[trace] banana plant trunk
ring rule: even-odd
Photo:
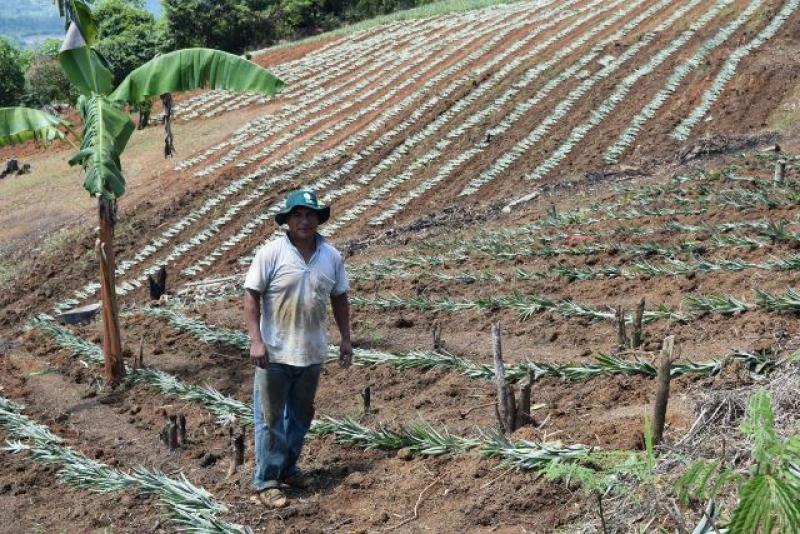
[[[116,203],[112,200],[105,199],[101,197],[98,202],[100,225],[100,233],[96,248],[99,260],[104,334],[103,339],[104,361],[104,368],[106,381],[110,388],[116,388],[124,376],[125,371],[122,355],[122,350],[116,296],[114,242],[114,227],[116,220]]]

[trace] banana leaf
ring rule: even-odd
[[[82,0],[53,0],[59,10],[59,16],[64,19],[65,27],[63,28],[67,31],[71,23],[76,23],[80,32],[87,44],[91,45],[95,42],[97,35],[96,26],[93,19],[91,9],[87,3]]]
[[[125,180],[121,170],[120,157],[135,127],[129,115],[103,95],[95,95],[84,101],[80,107],[83,115],[84,129],[80,151],[68,161],[70,165],[81,164],[87,172],[83,187],[94,197],[99,196],[112,200],[119,198],[125,192]]]
[[[94,93],[107,95],[112,89],[113,75],[104,58],[95,50],[88,46],[77,24],[73,21],[70,25],[58,57],[59,61],[71,83],[77,87],[81,94],[89,96]]]
[[[249,91],[271,96],[278,92],[283,86],[284,82],[265,69],[247,60],[235,55],[215,50],[202,48],[192,48],[179,50],[158,56],[131,72],[113,92],[110,96],[112,100],[137,104],[163,94],[197,89],[205,87],[241,92]]]
[[[63,138],[64,134],[58,127],[67,125],[64,121],[58,117],[36,109],[21,107],[6,107],[0,109],[0,146],[16,144],[35,139],[45,142],[58,138]]]

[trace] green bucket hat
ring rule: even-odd
[[[275,219],[278,225],[283,225],[291,212],[298,207],[304,207],[312,209],[317,212],[321,224],[328,220],[330,216],[330,206],[321,206],[318,202],[317,196],[314,192],[306,190],[296,190],[288,193],[285,199],[284,206],[276,215]]]

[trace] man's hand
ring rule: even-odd
[[[342,368],[347,368],[352,364],[353,351],[352,346],[350,340],[346,341],[342,341],[340,344],[339,357],[339,363]]]
[[[260,341],[252,342],[250,348],[250,355],[251,361],[254,365],[262,368],[266,368],[269,362],[269,357],[266,345]]]

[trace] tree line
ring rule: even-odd
[[[96,49],[105,59],[114,75],[114,82],[119,83],[135,67],[158,54],[189,47],[215,48],[237,54],[331,30],[343,25],[384,14],[425,4],[433,0],[162,0],[163,14],[157,20],[145,7],[144,0],[99,0],[92,9],[98,35]],[[20,50],[8,40],[0,38],[0,106],[23,105],[38,107],[56,102],[73,103],[77,96],[56,60],[61,41],[48,38],[32,50]]]

